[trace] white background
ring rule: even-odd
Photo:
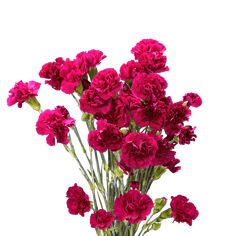
[[[73,108],[75,105],[71,98],[53,90],[43,84],[43,80],[38,77],[38,72],[43,64],[59,56],[73,58],[78,52],[94,48],[102,50],[107,56],[100,68],[111,67],[118,69],[122,63],[132,59],[131,48],[142,38],[154,38],[165,44],[167,48],[168,65],[171,70],[164,74],[169,83],[168,93],[177,101],[187,92],[197,92],[203,97],[203,106],[193,111],[190,123],[197,126],[198,139],[196,143],[178,149],[177,157],[181,159],[182,170],[174,175],[168,173],[152,187],[151,198],[181,194],[188,196],[197,206],[200,214],[192,226],[165,221],[160,231],[148,234],[165,236],[174,235],[188,236],[211,235],[236,235],[235,224],[235,158],[235,67],[236,44],[235,27],[236,19],[234,1],[181,0],[165,1],[152,0],[140,1],[114,1],[110,0],[84,1],[16,0],[2,0],[0,4],[0,22],[1,26],[0,47],[0,127],[0,235],[5,236],[23,235],[28,236],[55,235],[62,236],[95,235],[89,224],[89,214],[84,218],[67,214],[65,195],[67,188],[76,182],[82,186],[86,186],[78,170],[76,163],[60,146],[50,147],[45,143],[45,138],[36,134],[35,125],[38,115],[25,104],[21,110],[15,106],[9,108],[5,105],[9,89],[19,80],[27,81],[32,80],[41,81],[43,85],[39,93],[39,98],[44,108],[53,108],[57,105],[65,104],[76,119],[80,120],[80,114]],[[83,126],[79,124],[80,130],[84,130]]]

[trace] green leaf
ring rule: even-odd
[[[166,171],[166,168],[162,166],[158,166],[155,170],[153,175],[153,179],[156,180],[160,178]]]
[[[153,214],[155,214],[161,211],[166,204],[167,201],[166,198],[158,198],[155,200]]]
[[[152,230],[156,230],[160,229],[161,225],[161,223],[159,222],[154,222],[152,225]]]

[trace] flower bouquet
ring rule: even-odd
[[[185,222],[190,225],[198,217],[198,212],[195,206],[187,197],[181,195],[171,196],[170,207],[166,207],[167,198],[158,196],[152,199],[148,192],[153,183],[161,177],[167,170],[174,173],[180,170],[179,161],[175,156],[176,152],[174,150],[176,146],[188,144],[196,139],[195,128],[186,124],[191,114],[190,107],[199,107],[202,102],[200,96],[195,93],[188,93],[184,95],[181,101],[173,102],[170,96],[166,95],[167,82],[159,73],[170,70],[166,65],[167,58],[164,54],[166,49],[164,45],[153,39],[144,39],[137,43],[131,51],[135,59],[129,61],[121,66],[118,74],[114,68],[109,68],[98,71],[97,67],[106,56],[99,50],[92,50],[85,52],[80,52],[75,59],[64,59],[60,57],[42,66],[39,75],[49,85],[55,90],[61,91],[67,95],[71,95],[75,103],[82,112],[81,120],[76,122],[75,118],[71,117],[69,111],[62,105],[52,109],[42,110],[40,103],[36,98],[41,84],[34,81],[26,82],[20,81],[10,90],[7,102],[9,106],[17,103],[20,109],[25,101],[35,110],[39,112],[39,117],[36,123],[36,130],[39,135],[46,135],[46,141],[48,145],[53,146],[57,143],[62,144],[67,152],[73,157],[79,166],[79,170],[86,180],[91,190],[91,195],[86,194],[82,187],[76,184],[69,187],[66,194],[69,214],[83,216],[90,213],[90,226],[96,230],[96,235],[119,236],[142,236],[153,230],[158,230],[165,219],[172,218],[177,222]],[[88,129],[88,136],[87,140],[89,145],[87,149],[81,137],[81,131],[77,126],[79,122],[85,122]],[[78,146],[82,151],[78,155]]]

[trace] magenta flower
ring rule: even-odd
[[[66,195],[68,199],[67,201],[67,205],[69,213],[74,215],[78,215],[79,214],[84,217],[84,213],[90,211],[90,204],[89,197],[84,191],[82,187],[79,187],[75,182],[74,186],[68,188]]]
[[[196,108],[200,106],[201,106],[202,102],[202,100],[200,96],[198,94],[194,93],[187,93],[185,96],[184,94],[183,101],[187,101],[188,102],[187,105],[189,106],[196,107]]]
[[[18,107],[21,108],[23,103],[29,100],[34,98],[38,95],[38,91],[40,87],[41,84],[37,82],[33,81],[30,81],[25,83],[21,81],[20,81],[15,84],[15,85],[9,92],[10,94],[7,100],[7,105],[10,106],[14,105],[14,104],[18,103]]]
[[[40,114],[40,115],[36,124],[36,130],[38,134],[43,135],[47,135],[46,141],[50,146],[54,146],[55,144],[56,139],[57,143],[68,144],[69,140],[68,138],[69,128],[75,124],[75,119],[69,117],[69,113],[65,107],[61,106],[57,106],[54,110],[46,110]]]
[[[194,204],[190,202],[187,202],[190,200],[184,196],[180,195],[179,195],[175,197],[171,196],[172,200],[170,204],[171,206],[172,216],[176,222],[180,223],[181,222],[185,222],[191,226],[192,225],[192,221],[196,219],[199,214],[199,213]]]
[[[131,190],[129,191],[123,195],[122,195],[115,199],[114,208],[114,213],[117,220],[126,220],[132,224],[137,224],[141,221],[146,219],[146,218],[150,213],[154,205],[152,200],[147,194],[143,194],[136,190]]]
[[[102,230],[103,230],[110,227],[112,225],[114,218],[111,212],[108,212],[103,209],[100,209],[96,211],[90,216],[90,224],[92,228],[98,228]]]

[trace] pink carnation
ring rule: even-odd
[[[40,69],[39,76],[42,78],[48,79],[44,82],[49,85],[56,90],[60,90],[61,88],[61,84],[63,80],[63,79],[60,74],[60,69],[64,62],[63,58],[61,57],[55,59],[55,62],[49,62],[43,65],[41,71]]]
[[[98,50],[92,49],[93,50],[89,50],[86,55],[86,60],[88,69],[95,67],[100,64],[103,59],[107,57],[103,54],[103,52]]]
[[[150,213],[154,205],[152,200],[147,194],[143,194],[136,190],[131,190],[126,193],[116,198],[114,205],[114,213],[116,217],[117,220],[126,220],[130,223],[133,224],[137,224],[141,221],[146,219],[146,218]]]
[[[191,114],[191,111],[188,106],[184,105],[183,101],[179,101],[181,102],[177,102],[170,105],[167,114],[168,114],[164,128],[167,135],[174,135],[178,133],[183,125],[184,121],[188,121]]]
[[[86,75],[88,71],[85,62],[81,58],[73,60],[67,59],[66,60],[61,68],[60,73],[60,74],[63,79],[61,85],[61,89],[64,93],[69,94],[70,94],[74,93],[77,87],[80,83],[82,79],[82,77]]]
[[[73,126],[75,123],[75,119],[69,117],[69,113],[65,107],[61,106],[57,106],[54,110],[46,110],[40,114],[40,115],[36,124],[36,130],[38,134],[43,135],[47,135],[46,141],[50,146],[54,146],[55,144],[55,139],[56,139],[58,143],[67,144],[68,144],[69,140],[68,139],[69,127]]]
[[[198,136],[194,133],[195,127],[193,129],[193,127],[189,125],[187,126],[183,126],[180,131],[178,135],[179,140],[179,144],[182,145],[186,144],[190,144],[191,141],[195,141],[195,140],[197,137]]]
[[[97,130],[91,131],[89,133],[88,138],[88,142],[91,147],[98,151],[103,152],[107,151],[108,149],[112,151],[116,151],[120,149],[121,149],[122,137],[123,139],[122,134],[116,126],[112,124],[108,124],[106,120],[98,120],[97,123]]]
[[[169,70],[169,69],[166,65],[166,58],[163,54],[166,49],[164,45],[155,40],[151,39],[144,39],[137,43],[135,47],[133,47],[131,51],[134,55],[136,60],[140,61],[139,62],[145,69],[148,73],[158,73],[163,72]]]
[[[164,78],[157,74],[149,74],[141,73],[143,74],[138,74],[133,81],[132,86],[132,91],[137,97],[142,99],[146,101],[156,101],[164,97],[165,95],[165,88],[166,90],[168,84]]]
[[[8,98],[7,101],[7,105],[10,106],[14,105],[14,104],[18,103],[18,107],[21,108],[23,103],[31,99],[36,97],[38,95],[38,91],[40,87],[40,83],[34,81],[30,81],[25,83],[21,81],[20,81],[15,84],[15,86],[8,92],[10,93]]]
[[[90,113],[95,115],[96,113],[106,114],[110,112],[112,108],[112,99],[105,100],[99,96],[98,91],[93,88],[90,87],[90,88],[83,92],[83,93],[79,101],[80,103],[80,109],[84,112]]]
[[[199,213],[194,204],[190,202],[187,202],[190,200],[186,197],[181,195],[179,195],[175,197],[171,196],[172,200],[170,204],[172,213],[172,216],[176,222],[180,223],[181,222],[185,222],[191,226],[192,225],[192,221],[196,219],[199,214]]]
[[[84,213],[90,211],[90,205],[89,196],[84,192],[83,188],[80,187],[76,184],[74,184],[74,186],[68,188],[68,190],[66,194],[68,199],[67,201],[67,205],[69,213],[74,215],[78,215],[79,214],[84,217]]]
[[[97,73],[95,77],[93,79],[91,85],[92,88],[96,90],[98,94],[102,99],[107,100],[111,98],[122,88],[122,84],[118,75],[116,71],[113,69],[107,68],[109,69],[105,69]]]
[[[120,75],[121,79],[125,81],[129,80],[133,80],[139,73],[144,72],[144,68],[142,66],[139,62],[135,62],[134,60],[130,60],[132,61],[128,61],[125,65],[124,63],[120,68]]]
[[[183,101],[187,101],[188,102],[187,104],[188,106],[192,106],[197,108],[197,107],[201,106],[202,102],[202,100],[200,96],[198,94],[194,93],[188,93],[183,97]]]
[[[102,230],[103,230],[110,227],[112,225],[114,218],[111,212],[108,212],[103,209],[102,209],[95,211],[90,217],[90,224],[92,228],[98,228]]]
[[[174,173],[180,170],[181,167],[180,166],[176,166],[180,161],[179,159],[175,158],[175,156],[176,152],[174,150],[173,152],[174,144],[171,144],[168,139],[162,139],[162,136],[160,135],[156,137],[158,147],[158,151],[157,151],[154,159],[152,163],[153,166],[163,166],[167,168],[173,173]]]
[[[124,162],[125,164],[131,168],[146,168],[150,166],[152,162],[155,157],[156,152],[158,148],[156,142],[153,137],[150,136],[144,133],[134,132],[132,133],[131,133],[126,136],[122,145],[122,149],[121,158]]]

